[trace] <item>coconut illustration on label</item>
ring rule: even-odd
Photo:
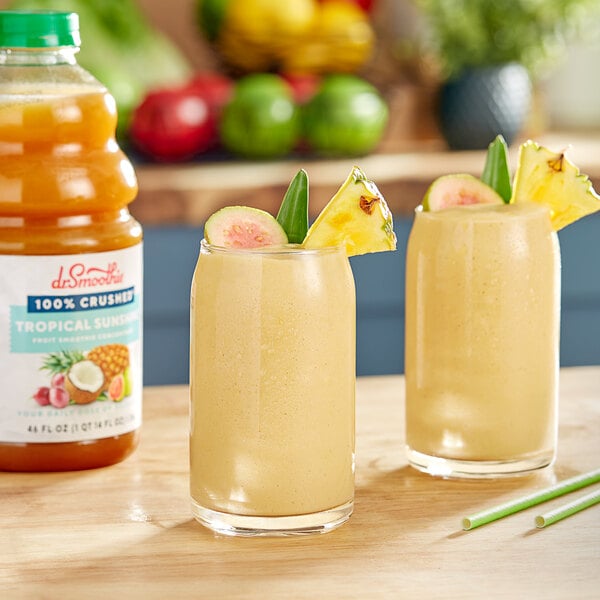
[[[51,374],[50,385],[38,388],[32,398],[41,406],[51,406],[55,408],[63,408],[70,404],[81,405],[88,404],[98,400],[121,401],[132,393],[132,385],[130,373],[130,359],[128,346],[121,344],[109,344],[93,348],[85,354],[80,351],[60,351],[47,354],[41,368]]]
[[[104,386],[104,375],[102,370],[97,364],[90,360],[82,360],[73,364],[67,373],[65,381],[65,389],[68,393],[71,400],[76,404],[88,404],[96,400],[100,395]]]

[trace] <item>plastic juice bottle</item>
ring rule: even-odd
[[[136,448],[141,422],[141,340],[142,230],[126,208],[138,192],[134,170],[115,142],[116,105],[108,91],[75,61],[80,38],[76,13],[0,11],[0,375],[4,384],[0,400],[0,469],[14,471],[45,471],[85,469],[109,465],[124,459]]]

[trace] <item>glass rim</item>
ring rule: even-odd
[[[201,251],[212,253],[228,254],[247,255],[267,255],[271,256],[278,255],[288,255],[292,256],[305,255],[316,255],[331,254],[341,252],[345,255],[344,245],[321,247],[323,248],[304,248],[299,244],[292,244],[265,246],[250,248],[237,248],[215,245],[208,242],[203,238],[200,243]]]

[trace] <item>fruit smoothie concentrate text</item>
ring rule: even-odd
[[[341,249],[322,252],[265,253],[241,252],[201,254],[192,288],[191,403],[191,496],[196,503],[212,510],[247,515],[275,516],[313,513],[342,505],[353,499],[354,476],[355,311],[354,286],[350,267]]]

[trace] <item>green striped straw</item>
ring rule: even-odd
[[[472,515],[462,519],[462,525],[463,530],[468,531],[544,502],[590,485],[600,481],[600,468],[563,481],[555,485],[540,491]]]
[[[544,528],[594,505],[600,502],[600,488],[556,509],[535,517],[534,521],[537,528]]]

